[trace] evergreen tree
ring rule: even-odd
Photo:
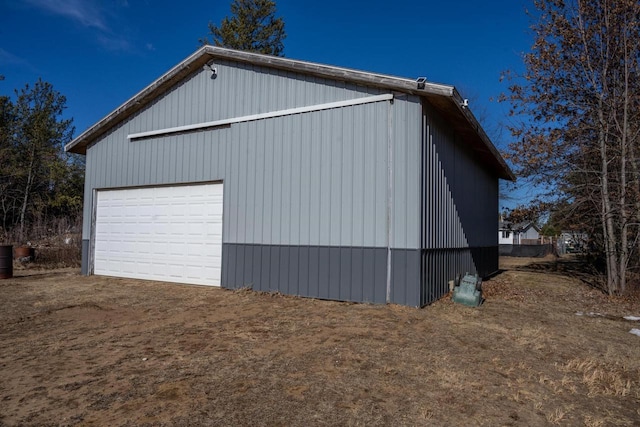
[[[54,89],[50,83],[39,80],[32,86],[27,85],[16,92],[15,102],[5,96],[0,97],[0,158],[2,166],[0,170],[0,212],[3,232],[9,232],[15,228],[19,241],[29,237],[30,227],[36,221],[46,225],[56,217],[65,218],[71,221],[79,215],[82,202],[82,180],[84,168],[82,163],[64,153],[64,145],[69,142],[74,131],[71,119],[63,119],[62,114],[65,108],[66,98]]]
[[[277,56],[283,56],[284,47],[283,42],[286,36],[284,28],[284,22],[281,17],[275,18],[276,6],[275,1],[267,0],[234,0],[231,6],[232,17],[225,17],[219,27],[209,22],[209,29],[214,45],[222,47]],[[209,37],[199,40],[203,44],[210,44]]]

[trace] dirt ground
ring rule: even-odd
[[[479,309],[456,305],[448,297],[424,309],[331,302],[252,292],[103,277],[82,277],[77,270],[16,270],[14,279],[0,280],[0,426],[29,425],[192,426],[205,425],[335,425],[532,426],[543,425],[640,426],[640,337],[629,332],[640,324],[622,316],[640,316],[640,302],[634,298],[612,299],[582,283],[572,271],[572,261],[506,259],[501,260],[504,271],[484,283],[485,302]]]

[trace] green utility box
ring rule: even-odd
[[[476,307],[480,305],[482,301],[482,288],[481,290],[482,279],[477,275],[471,275],[466,273],[464,277],[454,286],[452,298],[454,302],[473,307]]]

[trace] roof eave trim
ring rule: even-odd
[[[72,141],[65,145],[64,149],[68,152],[84,153],[86,149],[85,146],[80,147],[85,149],[73,150],[84,142],[90,143],[92,138],[100,136],[104,133],[104,129],[113,123],[118,124],[117,117],[132,110],[137,111],[151,101],[150,99],[143,103],[143,101],[164,85],[166,85],[179,75],[185,74],[191,70],[191,64],[201,57],[206,50],[207,46],[203,46],[139,92],[95,124],[86,130]]]
[[[468,107],[466,102],[455,88],[454,88],[451,99],[470,125],[481,139],[485,146],[498,161],[504,172],[505,172],[503,178],[512,181],[516,181],[516,177],[504,159],[473,114]]]

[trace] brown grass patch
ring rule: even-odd
[[[423,309],[330,302],[274,294],[101,277],[81,277],[76,270],[19,270],[14,279],[0,281],[0,325],[0,425],[38,425],[54,423],[68,425],[369,425],[489,425],[638,425],[640,418],[640,339],[627,331],[638,324],[622,320],[621,315],[640,315],[640,303],[609,298],[576,280],[542,270],[517,269],[506,271],[484,283],[486,301],[479,309],[467,308],[445,299]],[[576,316],[576,312],[600,312],[603,316]]]

